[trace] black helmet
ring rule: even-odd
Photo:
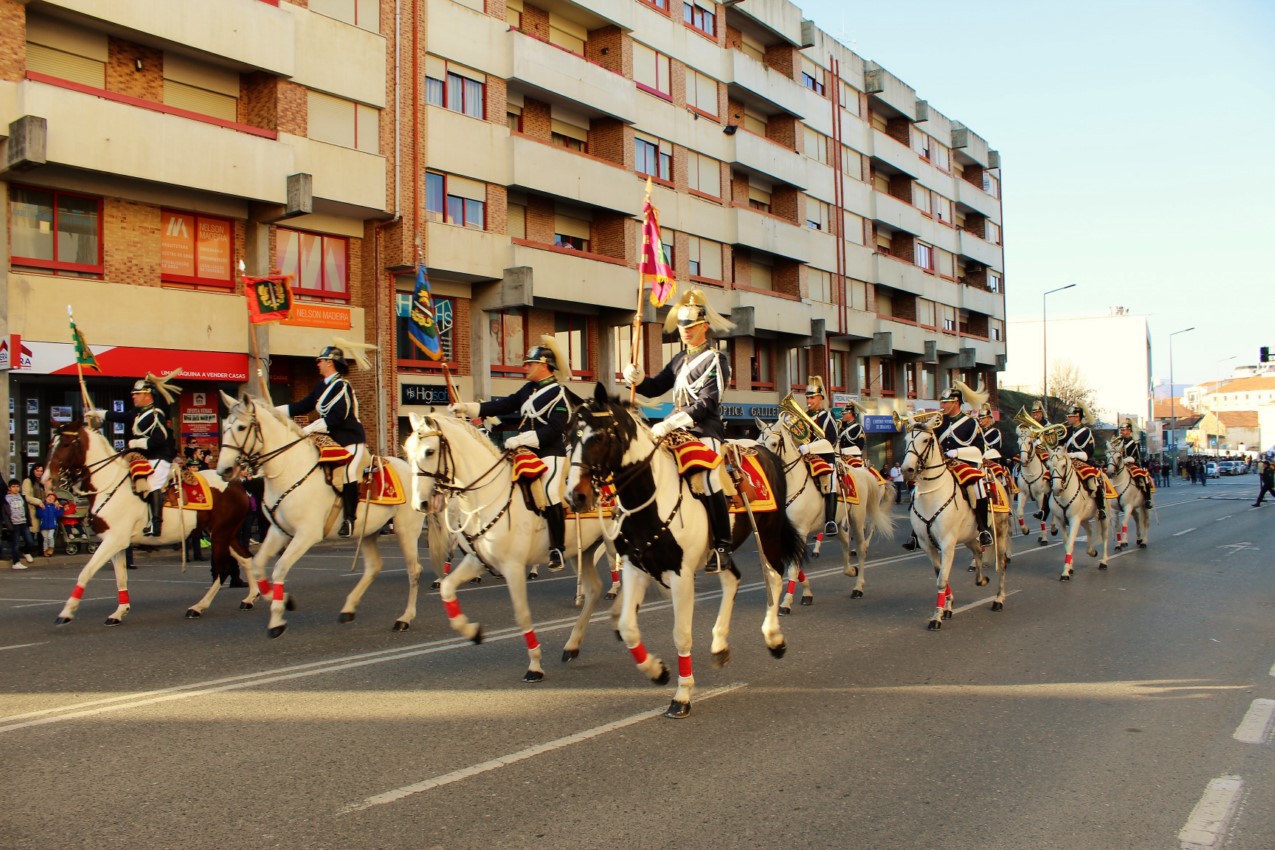
[[[555,352],[549,347],[545,345],[536,345],[531,348],[524,359],[524,364],[536,362],[544,363],[551,372],[556,372],[558,369],[558,364]]]
[[[939,398],[939,402],[950,401],[956,401],[959,403],[964,403],[964,397],[961,391],[957,387],[953,386],[943,391]]]
[[[347,375],[350,370],[349,362],[346,359],[343,351],[338,347],[334,345],[328,345],[323,348],[316,358],[316,362],[324,360],[331,361],[338,372],[343,375]]]

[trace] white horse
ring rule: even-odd
[[[1097,501],[1091,498],[1083,485],[1080,474],[1073,465],[1072,460],[1062,448],[1053,448],[1049,454],[1049,467],[1051,475],[1051,496],[1055,518],[1060,520],[1065,533],[1065,559],[1060,581],[1070,581],[1073,574],[1073,553],[1075,542],[1081,527],[1085,529],[1088,556],[1093,557],[1099,554],[1095,544],[1101,540],[1101,557],[1098,567],[1102,571],[1108,568],[1108,535],[1107,520],[1099,517]],[[1096,523],[1097,531],[1096,537],[1090,523]],[[1105,488],[1105,484],[1099,481],[1098,488]]]
[[[448,415],[410,415],[412,431],[403,446],[412,467],[412,505],[441,516],[443,526],[464,554],[460,562],[441,579],[440,595],[452,628],[475,643],[482,643],[482,627],[462,613],[456,588],[477,575],[486,566],[505,578],[516,621],[523,632],[530,662],[522,681],[538,682],[544,679],[540,644],[534,630],[526,589],[528,564],[548,562],[549,539],[546,521],[528,506],[513,477],[512,453],[499,451],[484,434],[465,421]],[[593,571],[579,567],[584,588],[581,609],[563,652],[563,662],[577,658],[586,628],[602,592],[595,558]],[[601,523],[596,517],[578,520],[579,548],[589,553],[601,539]]]
[[[149,520],[149,507],[133,491],[129,465],[100,432],[73,422],[58,429],[51,444],[45,475],[46,482],[57,482],[91,494],[88,521],[100,538],[99,546],[79,574],[73,592],[54,622],[59,626],[72,622],[88,582],[109,559],[113,564],[117,587],[118,608],[104,621],[109,626],[120,624],[131,609],[124,550],[133,545],[158,545],[181,544],[195,527],[212,529],[214,542],[213,561],[215,566],[230,553],[240,558],[234,536],[248,511],[247,495],[240,486],[233,495],[226,492],[226,482],[213,471],[197,473],[208,483],[212,494],[212,509],[200,511],[164,507],[163,533],[159,536],[143,536],[142,530]],[[212,597],[221,583],[218,575],[205,597]]]
[[[948,467],[933,430],[915,423],[908,432],[907,446],[901,468],[906,480],[916,481],[910,516],[912,528],[922,546],[929,555],[936,574],[937,602],[928,624],[930,630],[941,629],[943,620],[952,618],[954,595],[948,581],[957,546],[963,544],[973,553],[977,586],[984,586],[990,580],[983,574],[990,558],[999,576],[999,587],[991,605],[993,611],[1003,611],[1006,594],[1006,548],[998,543],[1009,538],[1009,512],[993,512],[992,530],[994,543],[989,551],[978,543],[978,527],[973,508],[969,504],[955,475]],[[991,486],[1000,487],[997,482],[989,482]]]
[[[1040,523],[1039,545],[1048,545],[1049,541],[1046,532],[1046,519],[1045,512],[1049,504],[1050,484],[1047,462],[1048,456],[1047,451],[1024,428],[1019,428],[1017,432],[1019,445],[1019,463],[1016,475],[1019,490],[1016,502],[1016,516],[1022,535],[1031,534],[1024,519],[1024,510],[1029,499],[1037,504]]]
[[[1117,538],[1116,549],[1120,550],[1128,546],[1128,537],[1127,518],[1132,516],[1138,548],[1146,548],[1150,522],[1150,512],[1146,505],[1146,498],[1143,492],[1135,483],[1124,453],[1122,441],[1117,438],[1108,441],[1107,448],[1108,465],[1107,469],[1112,487],[1116,494],[1116,502],[1118,513],[1115,524]]]
[[[848,468],[859,497],[859,504],[847,504],[839,499],[837,512],[838,534],[844,557],[844,575],[857,579],[850,598],[861,598],[864,593],[868,547],[874,535],[879,531],[888,539],[892,536],[894,519],[891,511],[893,486],[884,487],[866,466]],[[817,532],[820,539],[811,555],[818,558],[824,522],[824,496],[790,433],[777,422],[769,425],[756,419],[761,431],[761,442],[778,456],[785,473],[788,493],[786,513],[804,539]],[[813,592],[803,570],[794,565],[789,567],[784,597],[781,601],[779,614],[789,614],[797,582],[802,586],[802,605],[813,605]],[[857,564],[851,562],[851,557],[857,557]]]
[[[640,671],[657,684],[667,684],[670,674],[664,662],[645,648],[637,622],[638,608],[652,579],[667,587],[673,603],[674,641],[678,658],[678,686],[664,717],[687,718],[695,682],[691,655],[695,573],[705,565],[711,552],[707,510],[694,496],[690,483],[679,474],[677,459],[637,418],[632,409],[609,398],[604,385],[598,384],[593,398],[576,409],[573,416],[566,500],[579,511],[594,504],[602,482],[612,481],[616,494],[615,520],[605,533],[612,538],[623,565],[619,633]],[[778,566],[803,559],[806,545],[782,510],[754,515],[768,602],[761,632],[772,657],[783,657],[787,647],[776,613],[782,584]],[[741,575],[733,564],[717,573],[723,591],[711,646],[715,666],[725,664],[730,658],[730,621]],[[756,456],[766,473],[777,503],[786,500],[786,485],[777,457],[759,445]],[[751,532],[747,519],[737,514],[733,540],[736,546]]]
[[[340,494],[325,478],[319,463],[319,450],[298,425],[266,403],[247,395],[237,400],[224,392],[220,394],[228,410],[224,423],[217,469],[225,476],[241,465],[264,474],[263,508],[271,526],[250,565],[249,606],[258,593],[272,600],[268,633],[271,638],[279,637],[287,628],[284,611],[292,605],[284,586],[290,569],[315,544],[328,537],[335,537],[342,515]],[[342,605],[339,621],[347,624],[355,619],[357,604],[384,565],[377,545],[381,529],[392,520],[410,582],[407,606],[392,628],[396,631],[408,630],[415,617],[421,567],[417,550],[424,516],[413,509],[405,495],[401,504],[381,504],[360,500],[351,538],[363,552],[363,574]],[[409,466],[399,458],[373,459],[396,473],[401,487],[411,480]],[[266,565],[277,556],[270,579],[265,578]]]

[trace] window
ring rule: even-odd
[[[639,88],[667,99],[671,100],[671,69],[669,56],[657,52],[643,44],[635,42],[633,46],[634,79]]]
[[[999,197],[999,180],[988,172],[984,170],[982,180],[982,187],[985,192],[994,197]]]
[[[931,156],[931,149],[932,139],[926,134],[914,129],[912,133],[912,148],[922,159],[929,160]]]
[[[770,188],[767,186],[756,185],[750,180],[748,191],[748,206],[752,209],[767,213],[771,212],[771,206],[772,196]]]
[[[193,60],[171,52],[165,52],[163,62],[163,102],[168,105],[232,122],[237,120],[240,80],[237,72]]]
[[[683,19],[684,23],[709,36],[715,36],[716,32],[715,25],[715,13],[701,6],[686,1],[683,6]]]
[[[767,137],[768,120],[767,116],[748,108],[744,108],[743,125],[744,129],[757,135]]]
[[[317,234],[277,227],[276,232],[276,264],[283,274],[291,274],[294,280],[294,290],[299,294],[325,298],[339,298],[348,301],[348,240],[344,237]]]
[[[773,290],[773,259],[766,255],[754,253],[751,258],[751,264],[750,275],[745,284],[755,289],[768,291]]]
[[[161,279],[169,282],[233,287],[234,281],[232,270],[233,242],[233,224],[229,220],[167,210],[161,211]]]
[[[101,274],[103,267],[101,238],[102,204],[100,199],[51,190],[15,187],[11,191],[11,257],[13,265],[34,267],[62,271]]]
[[[830,351],[829,356],[829,384],[828,388],[835,392],[845,392],[848,388],[849,362],[849,353],[845,351]]]
[[[722,265],[722,243],[698,237],[690,236],[688,246],[689,272],[692,277],[698,277],[719,281],[723,280]]]
[[[522,24],[523,6],[522,0],[506,0],[506,23],[511,27],[515,29],[521,29]]]
[[[998,319],[989,318],[988,322],[990,339],[994,341],[1003,341],[1004,337],[1003,322]]]
[[[549,16],[549,42],[572,53],[583,56],[585,52],[585,47],[588,34],[587,30],[584,26],[551,12]]]
[[[934,259],[932,246],[918,241],[915,245],[915,265],[929,271],[934,271]]]
[[[925,299],[919,297],[916,301],[916,318],[918,325],[929,328],[935,328],[935,302]]]
[[[809,349],[803,348],[793,348],[788,350],[787,360],[790,385],[790,390],[804,390],[808,383],[810,374],[809,363]]]
[[[856,117],[861,116],[859,96],[859,92],[850,86],[848,83],[842,82],[841,99],[840,104],[843,110]]]
[[[803,151],[806,156],[825,165],[829,163],[828,144],[828,137],[808,127],[803,127],[804,138]]]
[[[558,116],[556,108],[551,121],[551,143],[580,152],[588,152],[588,122],[586,118],[572,115],[570,119]]]
[[[937,390],[937,366],[930,364],[923,364],[921,375],[920,398],[931,399],[936,398]]]
[[[750,381],[752,390],[770,390],[774,388],[774,342],[770,340],[753,338],[753,355],[750,361]]]
[[[487,313],[489,330],[487,339],[488,353],[493,377],[520,376],[524,373],[523,361],[526,351],[525,342],[526,332],[524,311],[520,309]]]
[[[846,281],[846,301],[848,308],[860,310],[866,310],[867,298],[867,286],[866,282],[852,279]]]
[[[69,24],[28,12],[26,20],[26,66],[28,71],[40,73],[99,89],[105,88],[105,70],[108,57],[108,39],[106,35],[79,28]]]
[[[864,220],[862,217],[850,212],[844,212],[844,239],[848,242],[859,245],[865,245],[865,240]]]
[[[454,364],[454,303],[451,298],[432,295],[435,323],[439,335],[443,361],[432,361],[415,345],[409,333],[409,319],[414,292],[398,291],[396,295],[396,356],[400,367],[441,370],[443,363]]]
[[[441,221],[444,215],[446,205],[445,176],[434,172],[427,172],[426,177],[426,211],[428,220]]]
[[[809,300],[827,303],[832,303],[832,275],[826,271],[811,267],[806,267],[807,281],[807,292]]]
[[[593,373],[589,366],[588,335],[587,320],[585,316],[569,313],[554,313],[554,335],[560,349],[568,361],[567,367],[573,379],[592,380]]]
[[[686,95],[688,106],[714,117],[719,116],[718,99],[718,85],[715,79],[692,69],[687,68],[686,79]]]
[[[738,48],[741,52],[759,62],[764,63],[764,58],[766,46],[757,38],[747,33],[741,33],[741,38]]]
[[[933,193],[931,206],[934,217],[941,222],[950,226],[953,224],[952,211],[952,204],[950,200],[936,193]]]
[[[507,224],[508,234],[511,238],[526,239],[526,214],[527,208],[525,203],[517,203],[510,201],[507,207]]]
[[[523,127],[522,118],[523,107],[519,105],[510,104],[506,104],[506,114],[507,126],[511,132],[522,132]]]
[[[641,0],[641,2],[667,12],[668,10],[668,4],[669,0]]]
[[[945,250],[935,248],[936,264],[936,270],[939,275],[949,278],[955,278],[955,255]]]
[[[379,153],[379,110],[346,99],[338,98],[308,90],[307,136],[311,139],[371,153]]]
[[[691,150],[688,154],[688,183],[690,189],[719,199],[722,195],[721,180],[721,163],[717,160]]]
[[[918,183],[912,182],[912,204],[925,215],[931,214],[931,191]]]
[[[908,363],[904,365],[904,371],[906,383],[906,390],[907,398],[912,399],[917,398],[917,372],[920,364]]]
[[[555,246],[583,251],[590,251],[590,234],[591,220],[557,212],[555,216]]]
[[[956,329],[956,311],[954,307],[947,305],[940,305],[940,314],[942,318],[942,331],[950,333],[955,333]]]
[[[806,88],[822,96],[825,92],[825,82],[826,72],[822,68],[803,56],[800,83]]]
[[[448,63],[438,57],[426,56],[426,102],[479,119],[485,118],[485,74]]]
[[[652,137],[639,134],[635,136],[635,169],[637,173],[647,175],[663,181],[671,181],[672,177],[671,167],[672,157],[672,147],[670,143]]]
[[[622,369],[624,364],[629,363],[632,349],[632,326],[628,325],[612,326],[611,343],[613,358],[613,363],[617,364],[618,369]],[[621,376],[622,372],[617,370],[615,376],[618,380]]]
[[[486,184],[454,175],[445,175],[435,172],[426,172],[426,211],[428,219],[478,229],[486,229]]]
[[[930,158],[933,165],[946,172],[950,172],[950,152],[947,147],[931,139],[930,146]]]
[[[989,270],[987,274],[987,289],[992,292],[998,293],[1003,292],[1003,282],[1000,274]]]
[[[857,382],[861,393],[866,395],[870,393],[870,388],[868,380],[868,372],[869,358],[865,357],[859,357],[857,364]]]
[[[379,18],[376,0],[310,0],[308,4],[309,10],[373,32],[379,32]]]
[[[985,240],[991,243],[1001,245],[1001,228],[997,223],[987,220],[985,223]]]
[[[807,196],[806,203],[806,225],[812,229],[826,231],[830,223],[831,212],[828,204],[815,198]]]
[[[878,361],[879,376],[878,384],[882,396],[893,396],[896,391],[896,363],[893,359],[883,358]]]

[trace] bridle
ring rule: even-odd
[[[224,435],[230,434],[230,421],[223,432],[223,441],[218,446],[222,449],[232,448],[237,454],[236,466],[242,466],[248,473],[247,477],[257,477],[266,463],[307,439],[304,435],[269,452],[262,452],[265,442],[255,404],[245,404],[249,417],[246,435],[241,445],[227,441]],[[251,439],[254,448],[250,450],[248,445]],[[299,480],[288,492],[300,484]],[[308,472],[301,480],[309,476]]]
[[[59,463],[56,477],[51,473],[53,457],[57,447],[61,446],[64,438],[72,437],[87,460],[87,447],[83,445],[89,438],[85,425],[78,429],[72,430],[68,428],[59,430],[59,436],[45,468],[51,482],[78,495],[86,495],[91,497],[90,509],[86,517],[90,523],[99,513],[93,508],[99,504],[98,497],[105,493],[105,497],[100,499],[100,504],[104,506],[112,497],[131,478],[126,467],[119,479],[105,491],[95,488],[92,479],[97,472],[104,469],[117,459],[122,459],[125,453],[119,452],[109,454],[102,459],[91,464],[81,461],[75,466]]]
[[[784,460],[788,450],[787,441],[781,429],[778,435],[778,451],[775,452],[780,458],[783,463],[781,470],[786,479],[790,471],[803,461],[803,456],[798,452],[794,460],[790,462]],[[809,465],[804,465],[805,473],[801,486],[789,496],[784,505],[785,509],[794,503],[807,486],[814,486],[814,477],[810,470]],[[781,425],[777,422],[772,428],[782,429]],[[767,435],[775,432],[768,430]],[[834,474],[839,474],[834,470]]]
[[[418,442],[431,438],[438,439],[438,462],[433,470],[422,468],[419,453],[411,459],[416,477],[432,479],[435,489],[449,493],[445,501],[447,506],[457,504],[463,517],[458,526],[454,527],[448,522],[446,509],[442,512],[444,529],[450,534],[460,536],[465,542],[465,550],[477,556],[473,543],[492,528],[509,512],[517,483],[511,474],[509,488],[504,493],[504,503],[496,514],[485,524],[472,534],[465,531],[472,518],[495,504],[501,496],[470,511],[458,505],[459,500],[463,495],[480,490],[496,480],[495,475],[510,462],[513,450],[503,450],[492,465],[468,484],[461,484],[456,477],[458,467],[455,460],[453,447],[443,430],[435,424],[427,430],[420,430],[413,433]],[[422,511],[417,504],[415,510]]]
[[[960,487],[953,474],[949,470],[946,462],[940,458],[939,463],[927,464],[927,457],[938,449],[938,441],[931,428],[913,428],[913,437],[908,442],[904,460],[910,454],[917,458],[917,477],[924,481],[933,481],[941,479],[946,471],[952,478],[952,488],[948,497],[927,520],[917,509],[918,499],[913,499],[910,510],[924,525],[927,536],[935,550],[941,550],[941,545],[934,535],[932,527],[942,512],[954,503]],[[916,437],[923,432],[930,437],[922,451],[918,453],[915,448]],[[942,470],[930,477],[918,473],[933,469]],[[918,488],[918,495],[923,495],[923,491]]]

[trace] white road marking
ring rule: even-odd
[[[595,738],[655,717],[663,713],[663,709],[652,709],[615,721],[473,765],[448,773],[366,798],[359,802],[350,804],[340,810],[338,814],[349,814],[376,806],[394,803],[407,797],[466,779]],[[728,693],[746,686],[743,682],[705,691],[695,698],[696,703]]]
[[[48,642],[38,642],[34,643],[23,644],[4,646],[0,646],[0,651],[30,647],[41,645]]]
[[[990,596],[953,609],[953,613],[960,613],[992,602],[996,596]],[[1006,592],[1006,598],[1022,591],[1019,590],[1012,590]]]
[[[1192,527],[1179,532],[1174,533],[1172,536],[1176,537],[1177,536],[1181,536],[1189,533],[1196,530],[1196,528]]]
[[[1217,518],[1213,521],[1218,522],[1231,518],[1232,515],[1225,515]]]
[[[64,604],[66,600],[61,600],[47,601],[11,606],[16,609],[31,607],[38,607],[44,605],[60,605]],[[108,600],[117,600],[117,595],[97,597],[88,597],[81,599],[81,603]]]
[[[1243,780],[1240,776],[1226,775],[1210,781],[1203,795],[1194,808],[1187,822],[1178,834],[1181,850],[1208,850],[1222,847],[1230,821],[1235,814],[1243,792]]]
[[[1275,716],[1275,700],[1267,699],[1255,699],[1238,727],[1233,734],[1234,739],[1243,743],[1262,744],[1266,742],[1272,721]]]

